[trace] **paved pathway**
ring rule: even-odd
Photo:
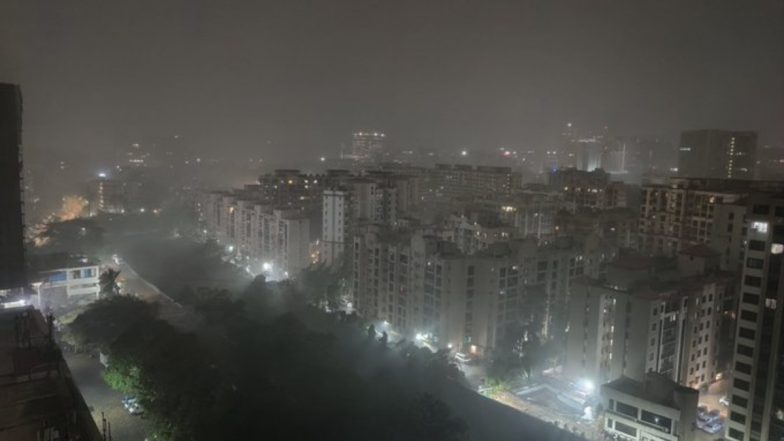
[[[143,441],[151,432],[150,424],[141,416],[130,415],[122,406],[120,393],[113,390],[103,381],[102,374],[104,368],[97,359],[84,354],[75,354],[65,353],[64,357],[72,373],[74,379],[91,411],[97,426],[101,429],[102,425],[102,412],[111,425],[112,439],[116,441]]]

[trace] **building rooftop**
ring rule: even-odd
[[[32,254],[28,256],[30,266],[33,271],[49,271],[61,269],[82,267],[89,266],[96,266],[100,264],[97,260],[83,255],[64,253],[50,253],[46,254]]]
[[[681,410],[681,404],[690,400],[683,400],[682,397],[689,397],[693,396],[695,400],[699,393],[697,390],[682,386],[661,374],[652,372],[647,373],[644,381],[639,381],[626,377],[622,377],[601,386],[603,390],[610,389],[628,395],[643,399],[647,401],[678,410]]]
[[[57,346],[50,338],[50,326],[39,311],[29,307],[0,310],[0,406],[3,410],[0,414],[0,438],[19,441],[47,439],[100,441],[101,437],[88,408],[75,384]]]
[[[611,262],[610,265],[620,269],[631,270],[641,270],[654,268],[655,264],[654,260],[646,256],[638,255],[625,255]]]
[[[690,247],[685,248],[679,252],[681,254],[696,257],[701,257],[706,258],[718,256],[721,254],[712,248],[704,244],[697,244]]]

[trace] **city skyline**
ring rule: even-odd
[[[651,6],[564,2],[479,5],[469,1],[446,6],[438,2],[389,5],[345,0],[327,5],[246,4],[218,7],[200,2],[112,6],[86,1],[68,6],[19,2],[5,4],[0,29],[0,80],[19,83],[26,92],[26,150],[83,155],[96,162],[112,157],[113,149],[147,136],[182,134],[196,153],[218,149],[228,154],[260,156],[278,163],[289,153],[323,156],[338,153],[342,144],[350,146],[350,132],[367,126],[383,130],[396,148],[489,150],[501,146],[540,149],[556,146],[563,126],[570,122],[582,130],[595,131],[607,126],[620,135],[661,135],[676,140],[681,130],[708,128],[758,131],[761,145],[782,145],[784,137],[780,126],[784,88],[778,74],[784,65],[779,43],[784,37],[781,2],[764,1],[741,5],[734,2],[666,2]]]

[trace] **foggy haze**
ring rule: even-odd
[[[654,3],[591,1],[525,2],[448,1],[214,2],[201,0],[104,2],[83,0],[63,2],[3,0],[0,16],[0,80],[20,83],[25,97],[25,149],[50,155],[86,155],[97,164],[109,164],[117,147],[150,135],[183,134],[194,152],[257,156],[280,163],[295,154],[305,157],[336,154],[355,128],[380,128],[388,133],[393,147],[440,149],[463,147],[489,150],[503,144],[541,150],[556,141],[563,123],[593,131],[606,125],[618,134],[654,134],[674,137],[681,130],[702,126],[759,130],[761,144],[781,145],[784,94],[783,7],[781,1],[671,1]]]

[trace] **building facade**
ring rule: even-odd
[[[647,373],[641,381],[625,377],[602,385],[600,393],[604,412],[603,431],[616,439],[627,441],[694,441],[697,433],[696,422],[696,411],[699,397],[697,390],[681,386],[664,376],[654,373]]]
[[[572,280],[585,274],[599,277],[604,257],[613,255],[591,240],[579,241],[562,240],[552,244],[538,244],[536,238],[500,241],[470,253],[461,250],[457,242],[445,240],[440,231],[426,230],[393,230],[367,225],[354,237],[351,284],[354,308],[365,318],[387,322],[404,336],[429,335],[436,345],[476,353],[492,348],[508,337],[531,331],[539,336],[557,338],[565,333],[567,307]]]
[[[716,262],[708,264],[703,256],[683,255],[680,264],[680,274],[667,277],[657,277],[652,261],[646,258],[627,256],[610,265],[605,280],[584,278],[574,283],[570,302],[566,360],[564,370],[568,377],[604,383],[624,376],[642,381],[647,372],[657,372],[682,385],[697,388],[704,387],[714,380],[721,369],[717,361],[722,314],[719,304],[733,288],[733,279],[726,274],[717,272]]]
[[[755,179],[757,136],[756,132],[745,131],[707,130],[682,131],[678,155],[678,175],[686,177],[724,179]]]
[[[21,186],[22,172],[21,140],[22,130],[22,101],[20,88],[16,85],[0,83],[0,214],[0,273],[0,291],[22,288],[26,283],[26,276],[24,250],[24,235]]]
[[[697,244],[708,244],[722,254],[721,265],[723,270],[734,271],[743,267],[744,217],[746,213],[745,198],[754,193],[774,193],[784,190],[784,181],[749,181],[718,179],[671,178],[659,181],[651,181],[643,184],[639,224],[639,249],[649,255],[676,257],[681,249]]]
[[[784,254],[784,198],[779,195],[757,195],[749,199],[747,219],[746,252],[738,310],[732,383],[729,394],[730,402],[728,425],[726,434],[727,438],[737,441],[779,441],[784,439],[784,333],[782,327],[784,316],[784,286],[781,282],[784,269],[782,258]]]

